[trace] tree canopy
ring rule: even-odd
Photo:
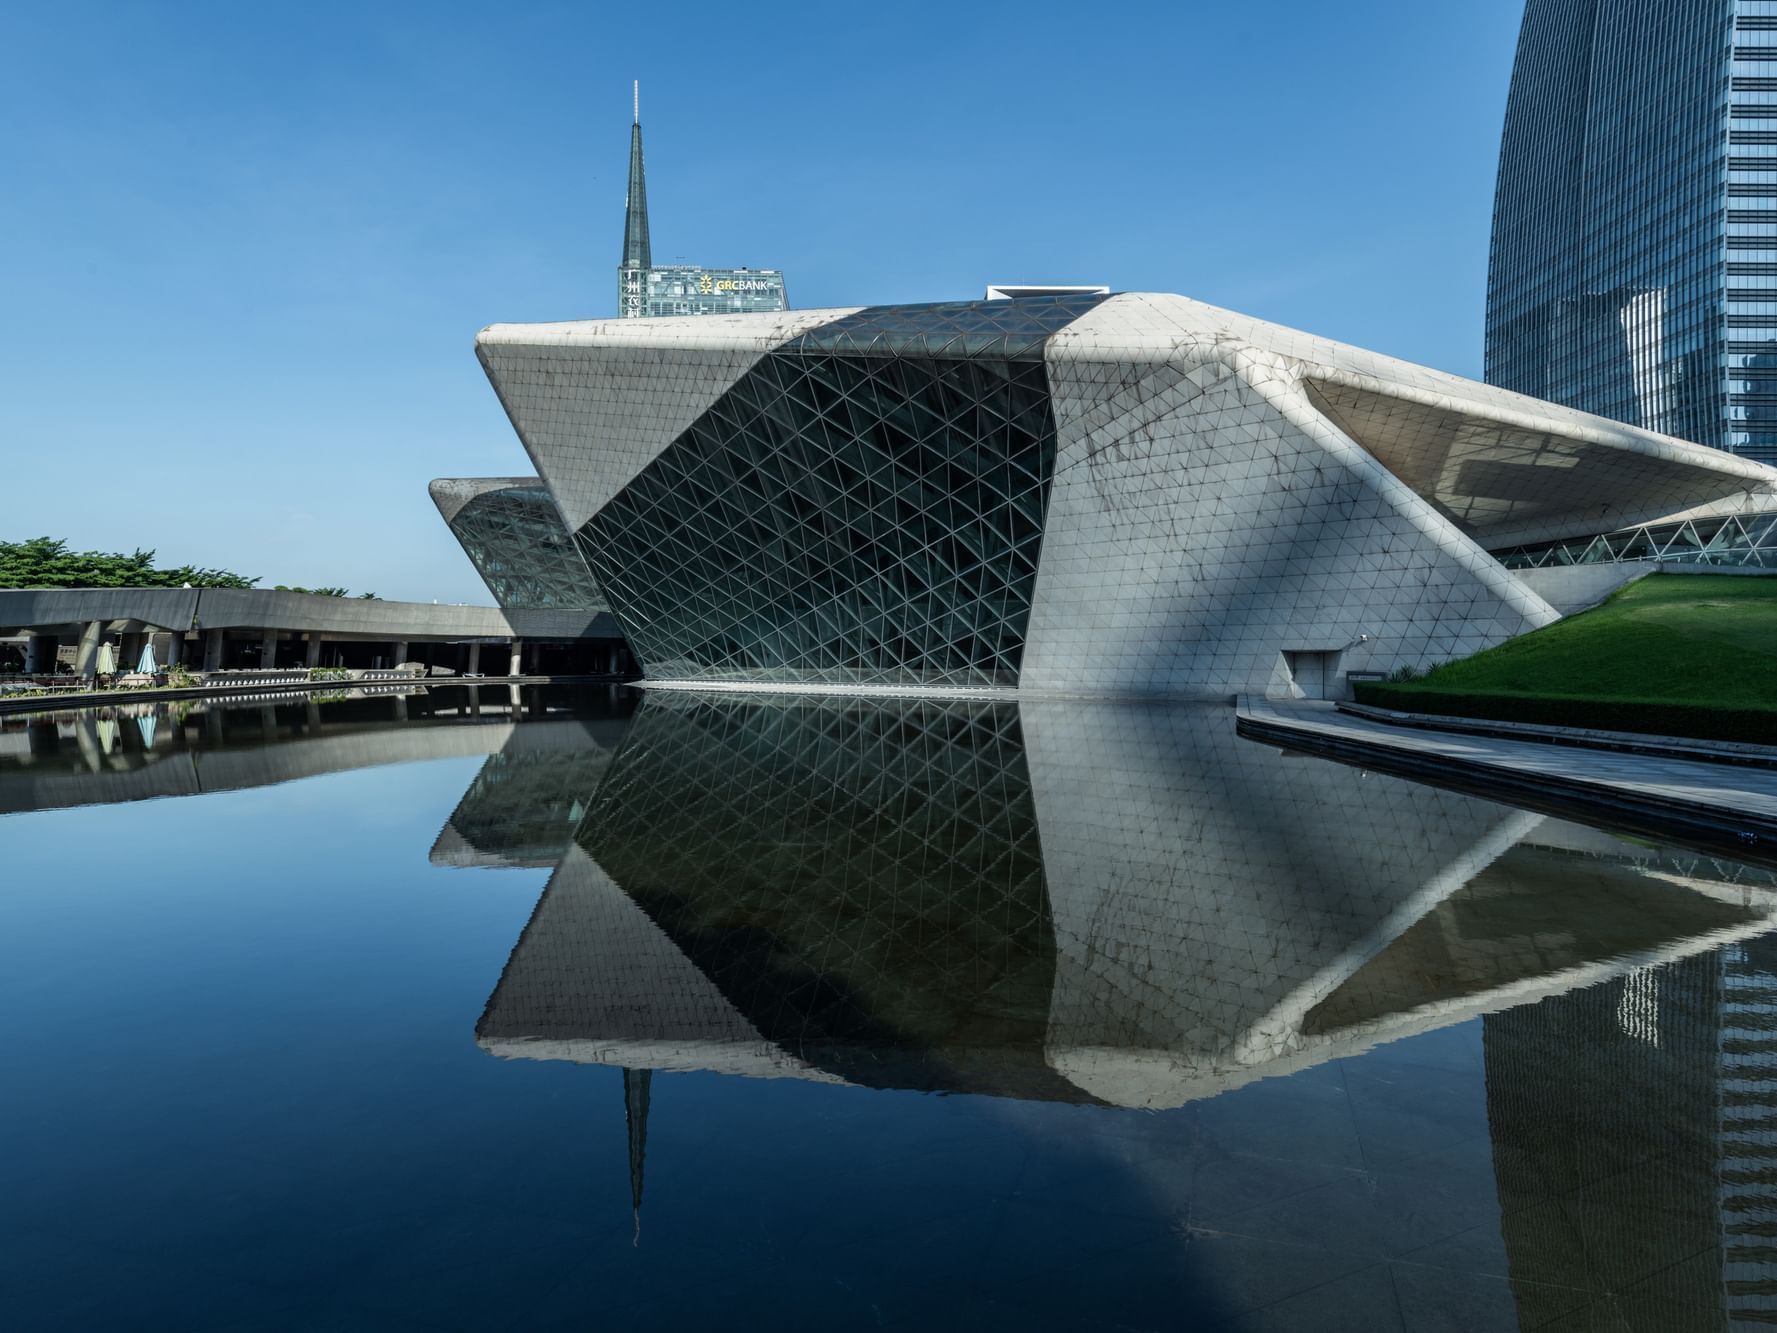
[[[179,587],[249,589],[258,585],[259,576],[244,576],[228,570],[190,566],[155,568],[155,551],[138,549],[131,554],[70,550],[65,540],[40,537],[17,542],[0,541],[0,588],[175,588]],[[345,588],[327,587],[313,589],[278,585],[280,589],[341,597],[350,595]],[[365,593],[359,597],[370,600],[375,594]]]
[[[295,592],[328,597],[343,598],[352,596],[347,588],[332,585],[315,587],[276,584],[273,590]],[[356,595],[358,600],[379,600],[374,593],[367,592]]]
[[[18,542],[0,541],[0,588],[51,588],[182,587],[253,588],[259,580],[225,570],[188,566],[159,569],[154,565],[155,551],[138,549],[129,554],[93,551],[72,551],[65,540],[40,537]]]

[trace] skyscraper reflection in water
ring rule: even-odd
[[[1611,1290],[1624,1329],[1666,1329],[1673,1309],[1693,1311],[1698,1327],[1753,1327],[1777,1323],[1777,1028],[1771,1005],[1777,994],[1777,943],[1767,936],[1485,1018],[1483,1022],[1489,1118],[1506,1245],[1523,1327],[1537,1327],[1572,1308],[1572,1290]]]

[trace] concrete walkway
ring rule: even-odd
[[[1626,832],[1663,837],[1767,865],[1777,864],[1777,773],[1763,768],[1550,745],[1536,741],[1398,727],[1339,711],[1334,704],[1315,701],[1277,701],[1243,695],[1237,709],[1237,729],[1243,737],[1486,796],[1515,805],[1607,825]]]
[[[1746,764],[1777,769],[1777,746],[1548,725],[1441,714],[1409,712],[1351,702],[1337,703],[1338,711],[1396,728],[1418,728],[1453,734],[1476,735],[1713,763]]]

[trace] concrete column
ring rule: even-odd
[[[524,644],[521,639],[514,639],[511,644],[511,649],[508,676],[515,677],[523,674],[522,663]]]
[[[273,669],[276,664],[276,655],[278,640],[278,631],[274,629],[268,629],[263,632],[260,655],[259,665],[261,669]]]
[[[397,641],[392,644],[393,655],[390,663],[391,667],[398,667],[408,658],[409,644],[404,641]]]
[[[480,672],[480,661],[481,643],[471,643],[468,647],[467,663],[464,674],[474,675]]]
[[[216,672],[222,669],[224,650],[224,630],[214,629],[206,632],[204,638],[204,649],[203,672]]]
[[[322,645],[322,640],[318,634],[310,634],[307,641],[305,655],[305,665],[311,670],[319,667]]]
[[[306,734],[318,733],[321,729],[322,721],[319,702],[315,700],[311,694],[305,701],[305,722],[304,729]]]
[[[173,632],[168,635],[164,658],[162,665],[168,667],[179,665],[183,659],[184,639],[183,633]]]
[[[401,693],[393,697],[394,713],[396,720],[404,722],[409,720],[408,698]]]
[[[98,651],[103,635],[103,622],[87,622],[83,627],[78,649],[76,664],[76,674],[89,680],[95,676]]]
[[[90,772],[99,773],[104,766],[103,751],[99,741],[96,724],[96,716],[91,709],[80,711],[74,722],[75,739],[83,761]]]
[[[27,641],[25,670],[29,674],[49,674],[54,670],[57,650],[59,646],[57,636],[50,634],[32,634]]]
[[[117,657],[117,664],[119,673],[134,671],[141,656],[142,646],[145,635],[139,632],[121,634]]]

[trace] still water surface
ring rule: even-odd
[[[1777,1322],[1777,878],[1744,866],[1240,741],[1228,710],[1125,705],[771,699],[502,688],[5,723],[0,732],[0,1009],[8,1018],[0,1124],[0,1327],[8,1330],[1105,1329],[1716,1330]]]

